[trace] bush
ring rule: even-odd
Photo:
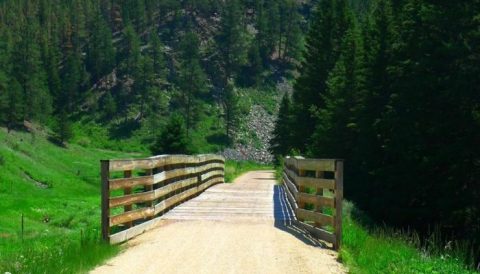
[[[160,134],[157,138],[153,146],[150,147],[151,152],[156,155],[165,154],[186,154],[191,153],[191,146],[186,134],[185,122],[183,118],[179,113],[171,115],[167,124]]]
[[[0,157],[0,166],[3,166],[5,164],[5,160],[3,156],[1,154]]]

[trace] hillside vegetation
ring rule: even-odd
[[[242,104],[241,98],[254,96],[256,90],[271,90],[282,78],[291,76],[301,52],[303,34],[311,6],[291,0],[273,1],[216,1],[122,0],[114,1],[80,0],[65,1],[55,0],[1,1],[0,9],[0,123],[10,129],[21,129],[24,120],[34,121],[53,129],[53,138],[59,143],[73,141],[88,145],[92,142],[87,136],[98,136],[95,147],[111,147],[113,143],[118,150],[146,150],[162,133],[173,116],[178,114],[183,118],[176,122],[184,125],[185,143],[181,149],[185,152],[218,151],[233,144],[246,141],[236,139],[236,133],[242,126],[241,122],[251,109]],[[162,149],[169,144],[159,144]]]
[[[433,233],[439,247],[458,245],[466,255],[466,264],[476,268],[480,259],[480,87],[479,83],[480,63],[480,35],[479,22],[480,6],[478,1],[380,0],[372,1],[364,13],[355,13],[347,1],[335,0],[318,2],[305,45],[306,49],[292,96],[283,97],[271,147],[278,156],[293,152],[316,158],[345,158],[345,196],[368,214],[375,222],[405,230],[413,230],[419,233],[421,242],[426,243]]]
[[[99,244],[100,197],[99,193],[99,160],[103,159],[142,156],[139,154],[130,154],[98,149],[89,149],[76,145],[70,145],[68,149],[61,148],[48,141],[43,131],[34,128],[34,133],[18,132],[7,133],[6,128],[0,128],[0,205],[2,209],[0,213],[0,271],[15,273],[70,273],[85,270],[116,252],[117,248]]]
[[[85,271],[119,250],[99,243],[99,159],[133,157],[170,153],[218,153],[227,156],[227,182],[246,170],[267,168],[271,162],[281,163],[285,155],[302,155],[307,157],[345,159],[345,197],[359,208],[346,212],[345,241],[340,257],[354,273],[446,273],[467,272],[480,267],[480,47],[480,1],[386,0],[326,0],[312,1],[278,0],[24,0],[20,1],[0,1],[0,209],[0,271],[35,273],[68,273]]]

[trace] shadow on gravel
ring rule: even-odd
[[[295,224],[291,221],[295,218],[293,210],[287,199],[286,194],[284,188],[280,185],[275,185],[274,188],[273,198],[274,204],[274,214],[275,226],[276,228],[289,233],[294,236],[298,239],[306,244],[317,247],[328,248],[323,242],[319,241],[313,237],[305,230],[294,225]]]

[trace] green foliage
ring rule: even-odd
[[[423,236],[427,235],[430,227],[439,226],[445,242],[454,239],[467,239],[476,261],[479,257],[479,188],[475,178],[479,176],[478,162],[480,158],[480,148],[477,144],[480,129],[476,115],[479,103],[478,77],[472,76],[480,70],[473,64],[479,61],[476,54],[479,32],[471,26],[478,22],[480,7],[476,4],[444,3],[415,0],[405,1],[376,0],[372,2],[368,14],[353,19],[346,1],[320,1],[307,40],[304,58],[293,96],[295,122],[291,129],[294,133],[295,147],[313,157],[346,159],[345,194],[377,221],[403,228],[413,228]]]
[[[112,43],[112,34],[110,29],[107,23],[99,11],[96,16],[93,22],[92,27],[93,31],[91,40],[88,44],[87,55],[86,61],[87,67],[91,73],[94,81],[98,80],[105,75],[111,72],[115,65],[115,49]]]
[[[198,120],[200,101],[207,91],[207,78],[200,64],[200,55],[199,48],[200,42],[198,37],[194,32],[190,32],[185,35],[181,48],[182,48],[182,60],[178,77],[177,84],[179,87],[181,95],[178,101],[179,106],[182,110],[186,124],[187,134],[188,136],[191,130],[195,125],[197,120]]]
[[[111,118],[116,114],[117,110],[116,102],[110,92],[109,92],[104,95],[102,105],[102,111],[104,114],[106,119],[107,118]]]
[[[161,133],[157,138],[155,143],[150,149],[153,155],[169,154],[188,154],[190,151],[189,145],[189,141],[186,128],[185,121],[181,114],[174,114],[170,116],[170,117],[165,127]]]
[[[218,49],[222,56],[223,63],[222,65],[226,80],[236,75],[240,66],[244,64],[246,60],[245,33],[242,25],[243,19],[241,5],[239,0],[228,0],[224,5],[222,20],[220,25],[220,29],[217,40]]]
[[[69,120],[67,113],[64,110],[59,113],[57,120],[57,122],[54,128],[55,132],[55,138],[58,142],[59,144],[64,145],[64,143],[68,141],[73,137],[73,133],[71,127],[71,123]]]
[[[223,99],[224,115],[226,134],[228,138],[231,138],[233,132],[239,124],[240,114],[240,110],[238,94],[235,91],[233,84],[229,83],[224,92],[225,94]]]
[[[0,214],[0,225],[2,232],[0,239],[0,271],[16,273],[58,273],[65,272],[72,273],[86,271],[118,252],[118,247],[100,244],[98,240],[100,223],[99,192],[99,159],[141,157],[136,155],[82,147],[71,143],[67,148],[61,148],[46,140],[43,132],[28,133],[12,131],[8,134],[4,128],[0,128],[0,153],[4,160],[0,174],[0,206],[3,210]],[[20,223],[22,213],[25,217],[23,240],[21,240]],[[41,188],[36,182],[48,182],[49,188]],[[68,226],[60,226],[65,223],[69,218]]]
[[[359,219],[361,215],[351,202],[345,201],[344,205],[343,228],[343,240],[340,252],[340,258],[345,265],[348,266],[350,273],[472,273],[476,272],[466,268],[462,263],[462,257],[468,256],[464,249],[451,245],[447,248],[432,248],[424,247],[419,251],[421,244],[417,235],[382,227],[366,228]]]
[[[270,142],[270,149],[276,157],[282,156],[286,156],[291,151],[293,142],[291,129],[293,126],[292,111],[292,107],[289,94],[285,93],[282,99],[272,138]]]
[[[317,121],[312,110],[322,108],[325,104],[323,99],[327,88],[326,84],[330,71],[334,66],[337,59],[340,53],[342,39],[345,33],[352,23],[351,14],[345,0],[336,0],[334,1],[320,1],[317,6],[315,12],[316,13],[306,39],[305,51],[299,72],[300,74],[295,83],[295,91],[293,95],[293,100],[295,107],[295,146],[300,149],[304,148],[312,134],[315,128]]]

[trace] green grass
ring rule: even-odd
[[[269,165],[260,164],[255,162],[249,161],[237,161],[227,160],[225,166],[225,182],[229,183],[233,182],[233,180],[242,174],[249,171],[258,170],[273,170],[273,166]]]
[[[416,235],[409,235],[403,232],[385,228],[367,229],[359,223],[356,219],[352,217],[352,213],[355,209],[352,203],[345,201],[344,206],[343,231],[343,240],[342,247],[340,251],[340,259],[349,269],[350,273],[478,273],[467,269],[463,263],[461,249],[445,250],[439,248],[431,249],[422,248]]]
[[[12,132],[8,134],[0,127],[0,209],[0,273],[7,271],[14,273],[68,273],[85,271],[115,253],[118,248],[100,244],[98,237],[100,214],[99,159],[134,157],[139,155],[82,147],[78,145],[70,145],[65,149],[49,143],[41,131],[34,135],[22,132]],[[21,227],[21,215],[24,215],[24,230],[22,236]]]
[[[135,154],[94,148],[92,144],[69,144],[67,148],[58,147],[47,140],[45,133],[39,130],[36,134],[16,132],[7,133],[5,129],[0,128],[0,209],[0,273],[8,272],[15,273],[77,273],[85,272],[117,253],[120,247],[102,244],[99,238],[100,214],[99,159],[143,157],[145,152]],[[226,181],[231,182],[236,177],[249,170],[271,169],[272,167],[251,162],[242,162],[226,161]],[[208,129],[212,130],[213,119],[203,123]],[[116,144],[101,143],[101,146],[116,148]],[[97,139],[96,133],[88,136],[89,142]],[[24,229],[23,234],[21,227],[22,214],[24,219]],[[207,141],[199,139],[198,146]],[[98,137],[101,142],[108,142],[102,137]],[[85,134],[87,128],[77,132]],[[88,139],[80,137],[76,141]]]

